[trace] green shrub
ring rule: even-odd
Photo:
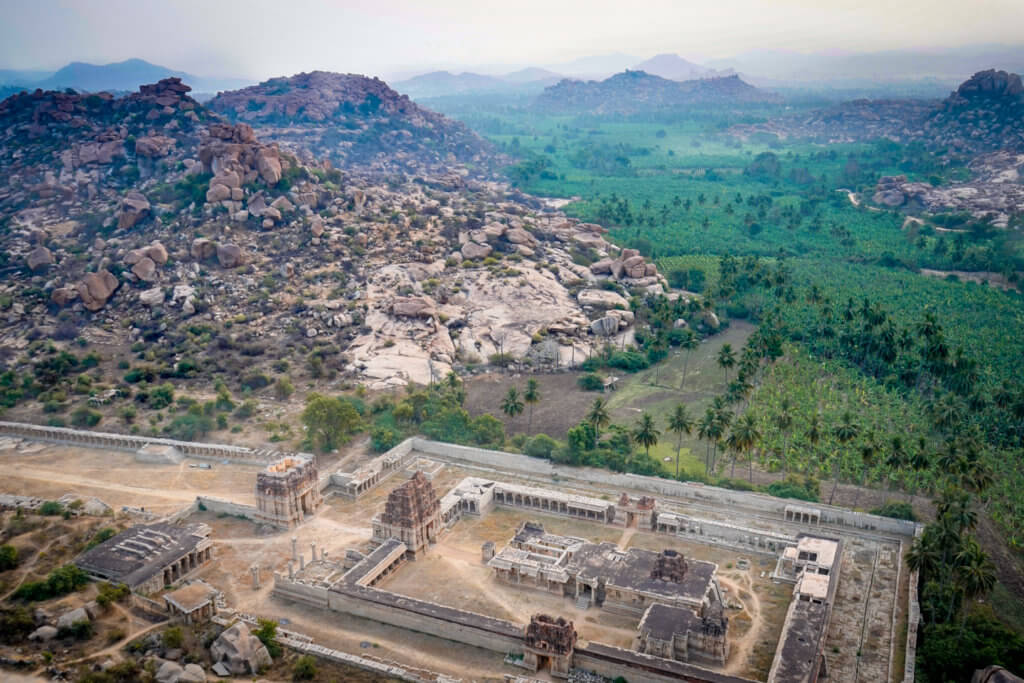
[[[89,542],[86,547],[87,550],[100,544],[111,538],[117,534],[116,528],[105,527],[98,530],[91,540]]]
[[[64,511],[64,507],[61,503],[54,501],[46,501],[38,508],[38,514],[45,516],[53,516],[62,515]]]
[[[18,552],[17,548],[9,544],[0,545],[0,571],[4,571],[15,568],[18,563]]]
[[[278,625],[276,621],[261,619],[259,621],[259,628],[252,633],[264,644],[272,658],[277,658],[283,653],[280,644],[276,641],[277,627]]]
[[[114,602],[121,602],[130,595],[131,591],[125,583],[113,584],[106,582],[100,582],[98,589],[97,603],[101,606],[105,608]]]
[[[51,571],[45,580],[23,583],[14,594],[14,598],[28,602],[45,600],[61,596],[80,589],[88,583],[88,576],[77,567],[71,564],[67,564]]]
[[[243,402],[235,411],[234,415],[240,419],[247,419],[254,415],[258,406],[255,401],[251,399],[248,399]]]
[[[379,452],[384,452],[390,449],[399,443],[401,439],[400,435],[390,428],[378,425],[371,430],[371,444],[374,451]]]
[[[177,626],[173,626],[164,630],[161,635],[162,642],[165,647],[171,649],[178,649],[182,647],[183,641],[183,633],[181,627]]]
[[[25,607],[16,607],[12,609],[0,610],[0,642],[11,644],[19,643],[36,628],[32,615]]]
[[[909,521],[917,521],[911,505],[905,502],[889,501],[883,506],[870,510],[871,514]]]
[[[581,390],[586,391],[603,391],[604,387],[604,378],[600,375],[594,372],[589,372],[578,377],[577,383]]]
[[[558,442],[546,434],[540,433],[530,438],[523,446],[523,452],[528,456],[547,459],[551,459],[552,454],[558,446]]]
[[[307,655],[302,655],[296,661],[293,668],[293,680],[298,681],[311,680],[315,677],[317,672],[315,659],[311,656]]]
[[[208,416],[189,413],[175,417],[163,430],[170,438],[183,441],[194,441],[208,434],[214,427],[214,420]]]
[[[766,487],[765,491],[774,497],[797,499],[810,502],[819,502],[818,482],[812,479],[804,482],[800,482],[794,477],[790,477],[785,480],[773,482]]]
[[[102,419],[102,415],[98,412],[87,407],[83,406],[74,411],[71,415],[71,423],[76,427],[83,427],[90,428],[99,424]]]
[[[86,619],[74,622],[70,627],[62,627],[58,632],[58,638],[72,638],[75,640],[87,640],[92,637],[94,628],[92,623]]]
[[[617,351],[613,352],[608,360],[608,365],[629,372],[636,372],[645,369],[650,366],[648,360],[640,352],[631,351]]]

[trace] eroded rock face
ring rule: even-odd
[[[435,313],[433,302],[426,298],[420,297],[403,297],[395,300],[392,306],[392,315],[403,317],[424,318],[431,318]]]
[[[464,258],[473,260],[485,258],[491,254],[493,250],[491,246],[487,244],[480,244],[476,242],[469,241],[464,244],[461,249],[461,254]]]
[[[94,312],[100,310],[117,289],[119,282],[113,274],[106,269],[93,273],[88,273],[77,286],[77,290],[84,306],[89,310]]]
[[[135,151],[137,156],[148,158],[159,158],[167,156],[176,144],[175,139],[167,136],[157,135],[136,138]]]

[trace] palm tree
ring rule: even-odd
[[[684,434],[690,435],[694,425],[693,420],[689,417],[685,404],[679,403],[676,407],[669,420],[668,426],[668,430],[677,435],[676,464],[676,470],[675,475],[678,480],[679,474],[679,464],[682,438]]]
[[[728,387],[729,370],[736,365],[737,359],[730,343],[724,343],[717,356],[717,363],[725,372],[725,383]]]
[[[685,350],[683,375],[679,390],[682,391],[684,386],[687,373],[689,359],[692,353],[699,345],[698,339],[692,330],[687,330],[686,334],[682,339],[680,343],[680,348]]]
[[[891,489],[892,473],[902,471],[906,463],[906,450],[903,444],[902,436],[893,436],[890,442],[890,450],[885,459],[886,474],[885,475],[885,489],[888,495]]]
[[[657,444],[660,436],[660,432],[656,427],[652,417],[649,413],[644,412],[634,428],[632,435],[635,441],[639,443],[645,447],[646,454],[649,458],[650,447]]]
[[[503,401],[501,407],[504,414],[511,418],[515,417],[523,412],[524,405],[517,390],[513,387],[510,387]]]
[[[780,411],[775,418],[775,424],[783,434],[782,462],[784,479],[787,474],[787,455],[789,435],[793,425],[793,418],[791,412],[791,403],[790,398],[786,397],[782,399],[780,406]]]
[[[860,427],[853,420],[852,414],[848,411],[843,413],[839,426],[838,424],[834,429],[834,434],[837,440],[844,446],[856,437],[860,432]],[[829,498],[829,506],[833,501],[835,492],[838,485],[839,472],[840,468],[840,459],[837,455],[834,465],[834,485]]]
[[[878,450],[878,446],[873,431],[867,432],[865,440],[860,448],[861,462],[862,466],[861,471],[861,479],[860,484],[855,493],[854,503],[852,507],[856,508],[859,497],[866,482],[867,475],[874,462],[874,457]]]
[[[600,440],[600,430],[609,425],[611,419],[607,409],[607,402],[602,398],[596,398],[584,419],[593,426],[595,431],[596,440]]]
[[[715,433],[717,423],[714,410],[709,406],[698,424],[698,437],[702,440],[707,440],[707,445],[705,463],[705,475],[709,475],[711,464],[711,443],[716,438]]]
[[[956,556],[957,567],[956,571],[958,584],[966,599],[974,599],[989,594],[995,586],[997,579],[994,565],[975,539],[969,538]],[[965,620],[969,610],[964,609],[963,613]]]
[[[750,451],[760,440],[762,435],[758,429],[756,419],[752,414],[747,413],[736,422],[728,438],[727,443],[734,454],[732,461],[732,470],[729,477],[733,476],[736,459],[736,455],[741,451]],[[751,453],[749,457],[750,468],[749,478],[752,483],[752,467],[753,457]]]
[[[537,381],[532,378],[528,380],[526,388],[523,394],[523,400],[529,405],[528,428],[528,433],[532,433],[532,418],[534,405],[541,400],[541,395]]]

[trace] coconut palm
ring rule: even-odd
[[[532,433],[532,424],[533,406],[541,400],[541,395],[537,381],[532,378],[528,380],[526,388],[523,394],[523,399],[529,407],[528,424],[528,433]]]
[[[736,421],[728,438],[727,443],[734,454],[732,461],[732,470],[730,476],[732,478],[738,453],[742,451],[749,451],[759,443],[762,435],[758,429],[756,419],[752,414],[748,413]],[[748,458],[750,465],[749,478],[752,483],[752,468],[753,456],[749,453]]]
[[[844,446],[852,440],[857,437],[860,432],[860,427],[854,422],[852,414],[847,410],[841,417],[840,424],[834,428],[834,434],[837,440]],[[834,462],[834,484],[828,501],[831,506],[837,488],[840,468],[840,456],[837,452]]]
[[[680,403],[676,405],[674,412],[669,419],[668,430],[677,435],[676,462],[676,470],[675,475],[678,480],[679,474],[679,464],[682,438],[684,434],[690,435],[694,426],[693,420],[690,417],[684,404]]]
[[[657,444],[660,436],[660,432],[656,427],[652,417],[649,413],[644,412],[636,424],[632,433],[633,439],[638,443],[644,446],[646,454],[649,458],[650,447]]]
[[[958,586],[963,592],[965,598],[969,600],[987,595],[995,586],[997,579],[994,565],[975,539],[969,538],[955,558],[957,565],[956,573]],[[964,613],[965,618],[968,611],[965,608]]]
[[[711,464],[711,443],[716,438],[715,434],[717,423],[714,410],[709,406],[704,415],[701,419],[697,426],[698,430],[698,437],[707,442],[705,462],[705,474],[709,475]]]
[[[784,479],[787,474],[787,454],[789,437],[793,424],[793,417],[791,411],[792,406],[789,398],[786,397],[781,400],[779,413],[775,417],[775,422],[776,426],[783,434],[783,447],[781,456]]]
[[[854,503],[852,507],[856,508],[862,491],[866,483],[867,474],[874,463],[874,458],[878,450],[878,445],[875,439],[874,432],[868,431],[865,436],[865,441],[860,445],[861,468],[861,478],[860,483],[855,493]]]
[[[725,371],[725,385],[728,386],[729,376],[729,372],[736,364],[737,360],[736,355],[730,343],[724,343],[719,351],[716,361],[719,366]]]
[[[699,340],[691,330],[687,330],[680,343],[680,348],[685,350],[683,373],[679,391],[683,390],[687,373],[688,366],[688,362],[692,353],[699,345]]]
[[[513,418],[522,413],[524,408],[524,405],[518,391],[512,386],[508,391],[502,403],[502,410],[509,418]]]
[[[607,402],[602,398],[596,398],[584,419],[593,426],[595,431],[596,439],[600,440],[600,430],[610,424],[611,419],[607,409]]]

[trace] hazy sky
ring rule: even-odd
[[[269,0],[0,0],[0,68],[57,68],[70,61],[104,63],[136,57],[199,75],[261,78],[318,69],[386,75],[458,66],[550,64],[588,55],[623,52],[645,58],[661,52],[677,52],[690,59],[725,57],[756,48],[777,48],[801,51],[866,51],[989,43],[1020,43],[1024,32],[1024,0],[501,0]]]

